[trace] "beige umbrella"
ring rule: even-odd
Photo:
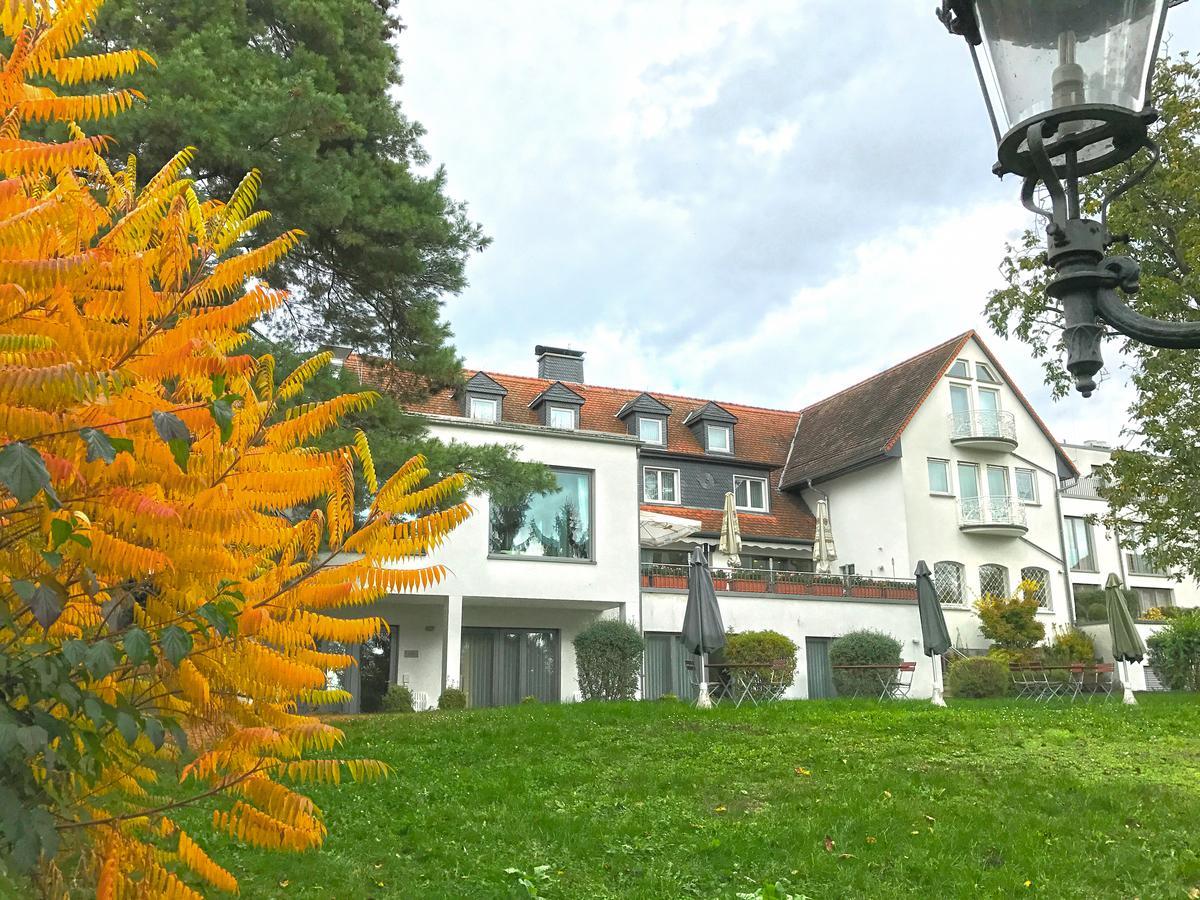
[[[740,554],[741,548],[740,527],[736,510],[734,494],[728,491],[725,496],[725,502],[720,535],[719,550],[728,557],[728,565],[735,568],[741,565]]]
[[[817,502],[816,525],[816,531],[814,543],[814,550],[815,572],[819,574],[830,574],[831,570],[830,563],[837,558],[835,545],[833,539],[827,501],[821,500]]]

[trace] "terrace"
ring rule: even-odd
[[[853,575],[823,575],[814,573],[738,568],[713,570],[714,586],[718,593],[818,597],[840,597],[916,601],[916,580],[909,578],[887,578]],[[687,565],[676,565],[643,563],[641,567],[641,585],[643,589],[678,593],[687,591]]]

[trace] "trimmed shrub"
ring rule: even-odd
[[[1060,629],[1055,624],[1054,629],[1054,638],[1051,646],[1054,653],[1060,656],[1067,663],[1090,663],[1094,661],[1096,656],[1094,642],[1088,634],[1077,628],[1067,627]]]
[[[463,690],[456,688],[446,688],[438,699],[438,710],[461,710],[466,708],[467,702],[467,696]]]
[[[1014,596],[1004,597],[988,594],[976,601],[975,608],[981,620],[981,631],[983,635],[1001,648],[1012,650],[1022,650],[1032,648],[1045,637],[1045,626],[1036,619],[1038,604],[1034,593],[1038,585],[1028,582],[1022,582]]]
[[[392,684],[382,698],[380,709],[384,712],[392,712],[409,713],[413,712],[413,695],[411,690],[407,685],[397,684]]]
[[[959,658],[952,662],[947,673],[947,690],[951,696],[962,698],[991,698],[1004,696],[1007,692],[1010,681],[1007,665],[1000,660],[990,657]]]
[[[1164,627],[1148,639],[1149,663],[1165,686],[1171,690],[1200,690],[1200,614],[1194,612],[1169,619]]]
[[[730,632],[726,633],[726,643],[720,654],[720,663],[762,667],[746,670],[746,674],[755,673],[767,678],[779,679],[785,688],[791,686],[794,680],[797,652],[797,645],[783,634],[769,630],[764,631]]]
[[[1100,623],[1107,622],[1107,612],[1105,592],[1100,588],[1074,589],[1075,617],[1077,621],[1088,623]]]
[[[890,635],[876,630],[863,629],[846,633],[832,642],[829,649],[829,657],[832,665],[898,665],[901,661],[901,642]],[[853,696],[858,695],[877,696],[880,691],[880,682],[876,673],[844,671],[835,668],[832,673],[835,690],[839,696]]]
[[[626,700],[635,697],[641,667],[644,642],[639,630],[631,624],[614,619],[599,619],[584,629],[574,638],[577,672],[581,695],[584,700]]]

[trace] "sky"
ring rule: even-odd
[[[611,0],[587,4],[557,0],[407,0],[398,9],[406,28],[398,42],[405,82],[396,94],[406,114],[426,126],[425,149],[448,172],[448,190],[494,240],[468,264],[469,288],[447,302],[446,313],[469,368],[535,375],[535,343],[583,349],[587,382],[796,410],[970,328],[977,328],[1059,439],[1120,441],[1131,392],[1111,348],[1107,378],[1093,397],[1052,401],[1038,364],[1021,344],[992,335],[981,313],[989,292],[1002,285],[998,268],[1007,244],[1035,221],[1019,204],[1019,182],[990,174],[996,147],[964,41],[949,36],[933,16],[934,0],[848,4],[841,0]],[[1172,9],[1168,23],[1172,50],[1200,49],[1200,2]]]

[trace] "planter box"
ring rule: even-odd
[[[767,592],[767,585],[766,581],[745,579],[734,579],[730,582],[731,588],[735,592],[758,593],[763,593]]]
[[[811,594],[818,596],[843,596],[843,586],[836,584],[813,584],[811,587]]]
[[[875,598],[882,599],[884,595],[884,588],[855,585],[850,588],[849,595],[856,598]]]
[[[651,584],[651,576],[647,574],[642,574],[640,577],[640,583],[642,587],[649,587]]]
[[[889,599],[912,600],[917,600],[917,593],[915,588],[894,588],[885,590],[884,596]]]
[[[655,575],[653,578],[653,586],[660,588],[669,588],[686,590],[688,585],[686,576],[681,576]]]
[[[783,582],[781,581],[776,583],[776,592],[781,594],[796,595],[804,595],[814,593],[814,587],[807,584],[796,582]]]

